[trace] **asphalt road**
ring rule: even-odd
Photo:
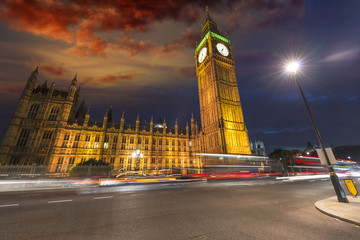
[[[212,239],[347,239],[360,239],[360,227],[330,217],[321,213],[314,208],[314,203],[318,200],[333,196],[334,192],[330,182],[322,180],[314,180],[298,182],[288,182],[272,180],[254,180],[252,181],[231,181],[190,183],[180,184],[154,184],[138,186],[90,188],[68,190],[20,192],[8,194],[0,193],[0,239],[20,239],[145,239],[191,239],[195,240]]]

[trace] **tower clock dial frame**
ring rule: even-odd
[[[203,47],[198,56],[198,62],[201,63],[203,62],[207,54],[207,47]]]
[[[217,49],[220,54],[226,57],[230,56],[229,55],[229,51],[227,47],[222,43],[217,43],[216,46]]]

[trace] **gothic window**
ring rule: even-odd
[[[76,134],[74,141],[79,141],[80,139],[80,134]]]
[[[69,165],[73,165],[75,161],[75,157],[70,157],[69,161]]]
[[[122,143],[126,143],[126,137],[124,136],[122,140]]]
[[[68,147],[68,146],[70,135],[69,133],[65,133],[64,138],[64,140],[62,144],[62,148],[63,146],[64,148]]]
[[[88,135],[87,134],[85,141],[90,141],[90,137],[92,136]]]
[[[104,149],[108,149],[109,145],[109,135],[105,135],[104,144]]]
[[[152,164],[156,163],[155,162],[155,158],[152,158],[151,161]]]
[[[61,172],[63,161],[64,158],[63,157],[59,157],[55,171],[56,172]]]
[[[149,139],[147,137],[145,140],[145,144],[149,144]]]
[[[26,146],[26,144],[28,140],[30,134],[30,130],[28,129],[22,129],[22,130],[19,137],[17,142],[17,146]]]
[[[130,143],[133,144],[134,142],[134,138],[132,136],[130,139]]]
[[[100,136],[98,135],[95,136],[95,140],[94,147],[95,149],[99,147],[99,142]]]
[[[28,113],[28,114],[27,118],[30,119],[35,119],[39,109],[39,104],[32,104]]]
[[[141,138],[138,138],[138,144],[141,144]]]
[[[125,150],[125,144],[122,144],[121,149],[121,150]]]
[[[156,138],[154,138],[152,144],[155,145],[156,145]]]
[[[64,140],[69,140],[70,134],[68,133],[67,132],[64,136]]]
[[[159,145],[162,145],[162,139],[159,139]]]
[[[59,107],[53,107],[51,110],[49,117],[49,121],[56,121],[59,113]]]
[[[90,135],[86,135],[85,140],[84,148],[89,148],[90,146],[90,140],[91,136]]]
[[[50,144],[51,139],[52,137],[53,131],[44,131],[44,133],[41,141],[40,146],[44,147],[48,147]]]

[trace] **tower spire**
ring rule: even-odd
[[[217,29],[217,25],[214,21],[210,16],[208,8],[208,6],[206,6],[206,20],[203,26],[202,31],[202,38],[204,38],[207,33],[210,32],[219,33]]]
[[[77,83],[77,71],[71,83],[72,86],[75,86]]]

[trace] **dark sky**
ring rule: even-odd
[[[230,39],[236,65],[236,72],[244,115],[250,138],[263,140],[268,151],[277,148],[304,148],[308,142],[317,143],[309,118],[295,83],[283,73],[284,64],[291,59],[300,58],[303,65],[299,74],[300,80],[324,141],[328,145],[360,144],[360,30],[360,1],[350,0],[305,1],[301,0],[236,0],[211,1],[183,0],[177,1],[167,0],[113,1],[91,0],[59,1],[9,0],[0,2],[0,114],[0,138],[2,139],[16,107],[20,95],[32,70],[40,63],[40,83],[56,81],[56,87],[67,88],[76,72],[81,86],[81,94],[87,105],[91,106],[91,119],[102,120],[106,110],[112,105],[115,122],[119,120],[125,110],[127,123],[134,123],[138,112],[144,121],[149,121],[152,114],[156,120],[160,117],[166,117],[168,126],[173,126],[176,118],[183,129],[192,112],[200,122],[194,52],[196,43],[200,42],[201,25],[205,19],[205,6],[209,5],[210,16],[217,22],[220,32]]]

